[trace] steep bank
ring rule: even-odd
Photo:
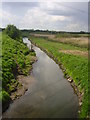
[[[32,65],[35,60],[35,53],[34,51],[30,51],[27,47],[22,41],[23,40],[17,41],[19,40],[15,40],[9,37],[7,34],[3,33],[2,34],[2,39],[1,38],[0,40],[2,40],[2,92],[1,95],[3,97],[0,97],[2,99],[3,105],[3,111],[7,108],[10,102],[11,100],[12,102],[12,97],[10,97],[12,93],[14,93],[19,87],[20,89],[22,85],[19,83],[18,79],[18,75],[23,75],[27,76],[30,72],[32,68]]]

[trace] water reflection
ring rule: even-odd
[[[35,80],[35,84],[31,85],[33,84],[30,85],[29,89],[26,94],[19,99],[15,101],[14,102],[14,103],[10,105],[10,107],[3,116],[3,117],[12,118],[77,118],[78,104],[78,99],[71,86],[68,82],[64,77],[62,72],[58,65],[42,51],[38,48],[34,46],[33,49],[35,50],[38,61],[34,64],[33,65],[32,75],[34,76]],[[24,40],[27,41],[26,37]]]
[[[31,51],[31,42],[27,39],[29,38],[24,37],[23,40],[23,42],[27,44],[27,46]]]

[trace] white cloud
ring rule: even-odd
[[[6,11],[2,10],[0,10],[0,18],[2,18],[2,26],[6,27],[7,24],[16,24],[17,26],[17,20],[18,22],[20,18],[18,17],[20,16],[13,15],[10,13]]]
[[[70,18],[66,16],[62,16],[50,15],[46,12],[41,10],[42,9],[36,8],[32,9],[31,9],[27,11],[27,12],[21,21],[20,23],[21,27],[22,25],[27,28],[33,28],[38,29],[36,28],[41,29],[47,28],[48,29],[54,28],[53,27],[53,25],[56,24],[54,23],[58,21],[59,22],[66,21],[70,21],[71,19],[72,18],[68,19]]]
[[[54,15],[56,16],[52,15],[52,17],[51,15],[52,21],[68,21],[69,20],[70,22],[70,18],[66,16],[58,16]]]
[[[82,31],[83,30],[88,31],[88,27],[86,26],[81,25],[83,24],[77,23],[71,23],[67,25],[66,28],[68,31]]]

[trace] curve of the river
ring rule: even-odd
[[[33,49],[35,50],[37,58],[38,59],[36,63],[33,64],[32,74],[31,74],[34,78],[34,84],[31,84],[27,92],[21,97],[13,102],[10,106],[8,110],[4,113],[3,117],[10,118],[77,118],[78,108],[78,100],[77,96],[74,92],[74,91],[69,82],[65,79],[62,71],[56,63],[44,52],[40,49],[38,47],[34,46]],[[25,39],[24,37],[24,43],[26,42],[28,46],[31,44],[26,37]]]

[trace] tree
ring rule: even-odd
[[[12,25],[8,25],[5,30],[6,34],[8,34],[9,38],[10,36],[11,38],[17,40],[15,39],[20,39],[20,30],[15,27],[17,26]]]

